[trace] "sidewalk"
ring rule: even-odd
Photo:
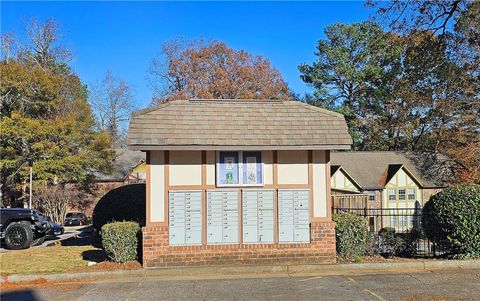
[[[414,272],[422,272],[434,270],[461,269],[480,269],[480,260],[455,260],[421,261],[420,260],[405,262],[379,263],[344,264],[333,264],[329,265],[317,264],[303,264],[253,265],[219,266],[199,266],[183,267],[151,268],[135,270],[122,270],[103,272],[91,272],[31,275],[16,275],[2,276],[0,283],[25,283],[38,281],[57,282],[88,281],[97,281],[102,282],[128,280],[136,278],[150,278],[166,280],[185,279],[209,279],[275,277],[283,277],[337,275],[357,275]]]

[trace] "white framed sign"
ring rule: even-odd
[[[252,186],[264,186],[264,164],[262,160],[262,155],[261,151],[219,151],[217,154],[217,158],[216,169],[217,173],[216,178],[218,187]]]

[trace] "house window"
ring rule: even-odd
[[[261,153],[260,151],[222,151],[218,153],[217,166],[217,186],[221,187],[238,186],[263,186],[263,165]]]
[[[405,189],[400,189],[398,190],[399,200],[405,200],[406,198],[406,193]]]
[[[388,189],[388,199],[391,201],[395,201],[396,199],[396,189]]]
[[[375,193],[374,192],[370,192],[369,195],[369,201],[375,201]]]
[[[408,200],[415,200],[415,190],[414,188],[410,188],[406,190],[408,191],[407,192]]]

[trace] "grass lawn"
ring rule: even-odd
[[[31,274],[65,272],[81,267],[86,266],[89,261],[103,261],[105,256],[103,251],[90,245],[80,246],[62,246],[58,246],[33,248],[24,250],[6,252],[0,254],[0,275],[19,274]]]

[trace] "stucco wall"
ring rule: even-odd
[[[393,208],[398,206],[400,208],[415,208],[415,202],[409,201],[408,198],[404,201],[400,202],[392,202],[388,200],[388,189],[396,189],[398,195],[398,189],[409,188],[414,188],[415,190],[416,199],[422,206],[423,202],[423,196],[422,191],[412,178],[401,168],[390,180],[385,186],[385,188],[383,192],[384,208]]]
[[[346,190],[358,192],[360,191],[357,188],[353,183],[344,173],[342,169],[340,169],[332,176],[331,181],[331,187],[337,189],[342,190]]]
[[[201,185],[201,151],[170,151],[169,160],[170,168],[169,185],[173,186],[178,185]],[[308,184],[308,151],[278,151],[278,184]],[[206,185],[215,185],[216,181],[216,151],[206,151]],[[273,151],[262,151],[262,159],[264,163],[264,185],[273,185]]]
[[[327,217],[327,213],[329,209],[327,206],[327,193],[326,189],[328,180],[326,170],[326,151],[312,151],[312,167],[313,171],[312,175],[313,177],[312,181],[313,199],[313,217]]]
[[[165,188],[164,167],[165,169],[164,160],[164,151],[150,151],[150,165],[146,168],[150,168],[150,182],[147,178],[147,188],[150,194],[150,222],[161,222],[165,221],[165,214],[164,210],[165,198]]]
[[[169,186],[180,185],[201,185],[202,177],[201,165],[202,161],[202,155],[201,151],[171,151],[169,157],[169,165],[170,163],[169,172]]]
[[[216,181],[216,177],[215,179],[216,173],[215,165],[216,157],[216,152],[214,151],[207,151],[206,154],[206,184],[209,185],[215,185]]]
[[[269,185],[273,184],[273,151],[262,151],[262,155],[264,163],[264,184]]]
[[[277,151],[278,167],[278,184],[308,184],[308,151],[304,151]]]

